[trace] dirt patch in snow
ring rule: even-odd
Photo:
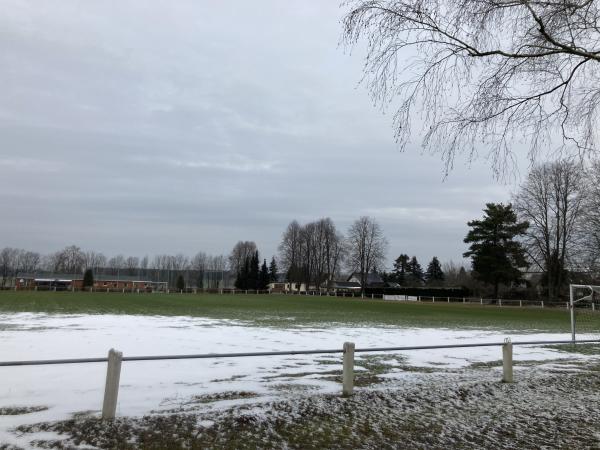
[[[156,414],[135,418],[119,418],[111,422],[103,422],[96,418],[85,418],[17,427],[18,433],[24,433],[51,432],[59,433],[60,439],[37,439],[34,444],[43,448],[68,448],[85,445],[107,448],[131,449],[135,448],[162,449],[193,448],[256,449],[279,448],[303,449],[390,448],[442,449],[451,448],[600,448],[600,367],[592,361],[576,373],[554,373],[539,367],[528,367],[516,371],[518,383],[508,384],[498,382],[498,371],[488,369],[473,369],[459,373],[413,374],[402,381],[373,388],[359,388],[352,398],[299,391],[286,399],[260,403],[246,403],[222,409],[210,409],[210,405],[198,404],[197,410],[183,414]]]
[[[0,416],[5,415],[19,415],[48,410],[48,406],[8,406],[6,407],[0,407]]]

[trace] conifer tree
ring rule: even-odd
[[[180,273],[177,277],[176,282],[176,289],[180,291],[183,291],[185,288],[185,282],[184,278]]]
[[[269,266],[269,281],[271,282],[275,282],[277,281],[277,277],[278,269],[275,258],[273,256]]]
[[[259,256],[257,249],[250,259],[250,265],[248,274],[248,278],[247,289],[258,289],[259,285],[260,268],[259,267]]]
[[[425,279],[428,285],[440,285],[444,280],[444,274],[440,263],[437,257],[435,255],[429,264],[425,273]]]
[[[84,274],[83,281],[83,287],[85,288],[89,287],[93,287],[94,281],[93,273],[92,269],[87,269]]]
[[[528,222],[518,222],[516,214],[511,205],[488,203],[484,211],[484,217],[480,220],[474,220],[467,223],[471,228],[464,240],[465,243],[471,244],[468,251],[464,253],[463,257],[470,257],[472,261],[473,274],[476,279],[492,285],[494,289],[494,298],[498,297],[499,284],[507,284],[521,280],[522,274],[520,269],[528,266],[522,244],[514,238],[524,235],[529,225]]]
[[[413,256],[409,263],[408,271],[410,275],[410,279],[412,284],[417,285],[421,285],[423,281],[424,276],[422,268],[416,257],[417,256]]]
[[[407,279],[406,275],[409,270],[409,256],[406,254],[400,254],[398,258],[394,262],[394,267],[393,276],[394,280],[401,285],[406,284]]]
[[[264,259],[260,271],[258,287],[260,290],[264,290],[268,288],[269,280],[270,282],[270,277],[269,270],[267,266],[266,259]]]

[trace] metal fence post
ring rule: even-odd
[[[102,419],[115,419],[117,403],[122,359],[122,353],[111,348],[108,353],[108,359],[107,372],[103,404],[102,413]]]
[[[354,376],[354,358],[355,344],[351,342],[345,342],[343,345],[343,385],[342,396],[350,396],[353,394]]]
[[[511,383],[514,381],[513,376],[513,346],[508,337],[502,347],[503,359],[503,376],[502,381],[506,383]]]

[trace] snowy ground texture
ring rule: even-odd
[[[0,448],[322,448],[600,448],[600,360],[596,354],[577,354],[547,347],[515,347],[515,385],[499,383],[501,348],[495,347],[478,348],[408,352],[400,354],[357,354],[357,394],[349,399],[341,398],[341,355],[328,355],[136,362],[123,362],[117,421],[109,423],[99,421],[106,367],[104,363],[73,365],[0,368]],[[209,320],[200,318],[105,315],[70,316],[31,314],[0,314],[0,360],[44,359],[105,356],[111,346],[130,356],[194,353],[292,350],[341,347],[344,341],[354,341],[357,347],[445,344],[452,342],[496,342],[510,336],[512,340],[569,339],[564,333],[504,334],[497,331],[377,327],[336,327],[310,328],[290,325],[288,329],[255,327],[242,322]]]

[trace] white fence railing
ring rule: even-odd
[[[102,419],[113,419],[116,415],[121,366],[123,361],[146,361],[192,359],[233,358],[246,357],[327,354],[343,353],[342,388],[342,395],[349,396],[353,394],[354,386],[354,353],[371,352],[389,352],[412,351],[439,349],[449,349],[498,346],[502,347],[503,374],[502,381],[509,383],[514,382],[513,371],[513,345],[543,345],[591,343],[600,344],[600,340],[585,340],[519,341],[511,342],[509,338],[502,342],[474,343],[416,346],[388,347],[377,347],[356,349],[354,343],[346,342],[341,349],[326,349],[287,351],[222,353],[175,355],[135,356],[123,356],[122,352],[110,348],[107,357],[40,360],[6,361],[0,363],[0,367],[29,366],[65,364],[74,364],[107,362],[107,369],[102,411]]]

